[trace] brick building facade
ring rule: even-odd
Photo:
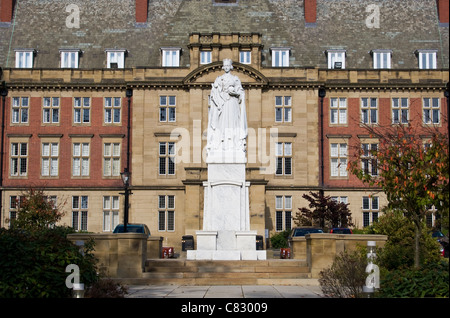
[[[124,205],[123,186],[120,174],[127,167],[131,172],[130,223],[147,223],[153,235],[165,237],[163,244],[180,248],[182,236],[201,229],[203,213],[203,182],[208,178],[204,155],[210,88],[215,78],[222,73],[221,60],[232,58],[235,72],[245,87],[249,131],[247,177],[250,184],[250,214],[252,227],[262,236],[293,227],[292,216],[307,204],[302,194],[323,189],[325,193],[349,204],[356,227],[367,226],[376,219],[386,201],[383,193],[366,187],[345,169],[352,146],[361,141],[369,145],[376,144],[362,127],[361,122],[381,125],[398,124],[406,110],[408,121],[417,120],[446,131],[447,109],[443,92],[448,81],[448,0],[375,1],[367,4],[360,1],[253,0],[221,1],[215,0],[181,1],[99,0],[89,9],[83,1],[24,1],[0,0],[0,64],[8,92],[5,101],[1,226],[8,226],[7,219],[14,216],[21,193],[29,187],[42,188],[65,212],[62,223],[93,232],[110,232],[123,218]],[[131,134],[127,131],[129,101],[131,108]],[[327,92],[323,100],[317,94],[322,87]],[[132,98],[126,96],[126,89],[133,90]],[[432,114],[425,119],[425,110]],[[131,155],[127,162],[128,145]]]

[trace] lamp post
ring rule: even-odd
[[[320,134],[321,134],[320,138],[321,148],[321,155],[320,153],[321,159],[320,157],[321,163],[321,169],[320,184],[321,188],[320,192],[323,197],[324,185],[324,137],[323,128],[324,124],[323,117],[324,117],[323,104],[324,97],[326,96],[326,91],[324,87],[320,87],[318,93],[320,100],[321,105],[320,108],[320,124],[321,130]]]
[[[5,81],[2,81],[0,88],[0,95],[2,99],[1,131],[0,150],[0,227],[1,225],[1,213],[2,211],[3,193],[2,189],[3,185],[3,169],[4,147],[4,141],[5,119],[5,105],[6,97],[8,94],[8,90]],[[2,72],[1,67],[0,69],[0,77]]]
[[[127,230],[128,221],[129,207],[129,197],[130,193],[129,186],[130,177],[130,173],[126,167],[121,174],[121,175],[124,186],[125,194],[124,192],[125,197],[124,208],[124,231],[126,234]]]

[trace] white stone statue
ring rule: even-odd
[[[245,92],[238,77],[230,73],[233,68],[231,59],[224,59],[222,67],[226,74],[218,76],[212,86],[210,100],[211,98],[211,106],[209,116],[207,134],[207,152],[209,156],[214,155],[219,155],[223,152],[245,152],[247,134],[248,134],[246,113],[245,100]]]

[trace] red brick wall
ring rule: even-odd
[[[99,136],[103,134],[125,136],[121,140],[121,172],[126,164],[127,138],[127,98],[122,98],[121,121],[121,126],[104,126],[104,106],[102,97],[91,97],[91,103],[90,126],[73,126],[73,97],[60,97],[60,122],[58,126],[42,124],[42,97],[31,97],[29,109],[29,125],[11,126],[11,106],[12,99],[8,96],[5,111],[6,122],[5,135],[4,179],[2,184],[6,187],[27,187],[31,186],[38,187],[119,187],[123,186],[121,178],[109,179],[103,177],[103,145],[104,139]],[[28,146],[28,176],[25,180],[15,177],[10,177],[10,139],[7,135],[31,135]],[[90,176],[86,179],[79,179],[72,177],[72,145],[73,139],[69,135],[94,135],[90,140]],[[59,176],[55,178],[41,177],[41,151],[42,135],[53,135],[63,135],[59,140]],[[20,94],[14,96],[25,96],[28,94]]]

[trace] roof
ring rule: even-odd
[[[16,0],[15,17],[12,23],[0,22],[0,67],[14,67],[14,50],[26,48],[36,49],[35,68],[59,68],[59,49],[80,49],[82,53],[80,68],[106,68],[106,49],[127,49],[126,67],[161,67],[160,47],[180,47],[182,51],[180,67],[189,67],[189,33],[204,33],[256,32],[261,34],[263,48],[262,53],[262,66],[270,66],[270,47],[290,47],[290,67],[327,67],[325,52],[331,49],[341,49],[346,51],[346,68],[372,68],[371,50],[381,49],[392,50],[392,68],[414,69],[418,67],[416,50],[427,49],[438,50],[438,68],[449,68],[449,37],[448,25],[439,24],[435,0],[374,0],[370,2],[359,0],[317,0],[317,23],[305,23],[303,1],[295,0],[239,0],[237,5],[214,5],[212,0],[149,0],[147,23],[135,23],[135,0],[94,0],[90,1],[74,0]],[[80,28],[67,28],[66,21],[72,22],[71,12],[65,11],[69,4],[74,4],[79,8]],[[377,6],[380,14],[379,27],[370,27],[372,11],[366,7],[370,4]]]

